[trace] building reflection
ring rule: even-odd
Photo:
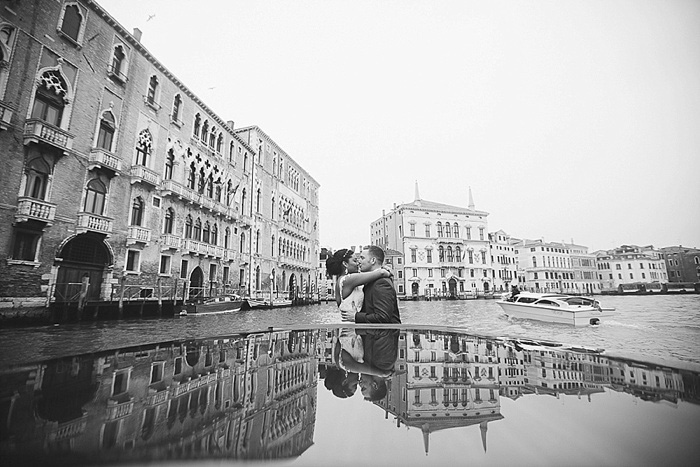
[[[0,451],[5,455],[51,456],[53,460],[78,456],[91,462],[184,459],[278,459],[299,457],[313,444],[316,416],[318,379],[334,366],[331,344],[340,331],[337,327],[317,330],[279,331],[186,341],[178,341],[65,358],[0,370]],[[600,352],[519,340],[491,339],[454,332],[410,328],[399,332],[394,372],[387,380],[387,396],[373,403],[394,419],[397,426],[418,430],[427,455],[431,433],[462,427],[479,426],[464,433],[479,436],[486,451],[488,424],[502,419],[500,396],[515,400],[536,396],[585,398],[592,402],[597,394],[609,390],[628,393],[646,401],[676,404],[681,400],[697,404],[700,379],[695,372],[610,357]]]

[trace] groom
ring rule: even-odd
[[[381,278],[364,285],[364,301],[361,311],[355,313],[347,312],[342,313],[344,319],[360,323],[380,323],[401,324],[396,293],[391,278]],[[362,272],[372,271],[382,267],[384,260],[384,252],[380,247],[372,245],[362,250],[359,259],[359,267]]]

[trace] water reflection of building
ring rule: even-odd
[[[254,459],[298,456],[312,444],[316,402],[317,367],[315,357],[313,332],[284,331],[237,338],[194,341],[128,349],[98,355],[56,360],[15,370],[3,376],[1,393],[3,425],[2,452],[30,452],[47,450],[62,455],[77,454],[101,460],[208,458],[216,457]]]
[[[393,377],[387,398],[376,403],[396,416],[397,426],[404,425],[422,430],[426,454],[429,449],[429,433],[446,429],[476,425],[480,426],[483,445],[486,450],[487,422],[503,418],[500,413],[498,367],[496,348],[492,341],[456,333],[422,332],[408,330],[399,337],[399,358],[397,362],[397,374]]]

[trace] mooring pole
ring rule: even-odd
[[[125,286],[126,276],[123,274],[120,278],[119,304],[119,307],[118,316],[121,320],[124,316],[124,300]]]

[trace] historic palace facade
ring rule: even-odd
[[[233,122],[223,120],[141,45],[139,29],[130,34],[94,1],[6,2],[0,12],[0,149],[4,165],[0,177],[0,306],[5,310],[46,306],[55,301],[70,301],[87,286],[88,300],[114,300],[116,290],[128,297],[211,295],[234,292],[244,294],[298,292],[315,289],[318,252],[318,183],[258,127],[233,130]]]
[[[386,249],[396,250],[403,254],[403,261],[396,274],[398,296],[459,296],[493,291],[494,273],[489,246],[487,212],[476,210],[470,191],[468,208],[448,205],[420,199],[417,184],[414,202],[396,206],[371,224],[371,243]]]

